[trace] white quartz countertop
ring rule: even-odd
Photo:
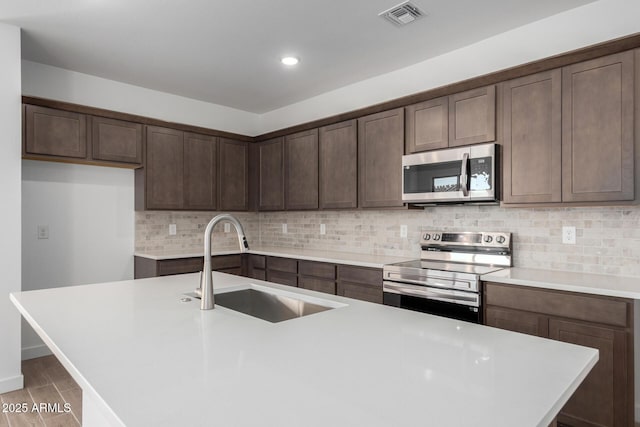
[[[640,279],[628,277],[602,275],[524,268],[511,268],[487,274],[481,276],[481,280],[486,281],[543,288],[608,296],[640,299]]]
[[[363,254],[333,251],[260,246],[255,246],[251,245],[248,253],[260,255],[294,258],[298,259],[341,264],[345,264],[365,267],[382,268],[384,264],[389,264],[407,261],[415,258]],[[166,252],[162,251],[140,252],[134,252],[135,256],[158,260],[173,259],[204,256],[204,250],[198,251],[176,251]],[[239,253],[238,250],[226,250],[221,251],[213,251],[211,255],[222,255]]]
[[[270,287],[275,292],[293,292],[345,306],[280,323],[271,323],[218,306],[210,311],[200,311],[198,301],[180,302],[183,293],[192,291],[198,282],[198,274],[183,275],[16,293],[11,295],[12,301],[101,411],[119,426],[405,426],[428,425],[442,427],[547,426],[597,361],[597,350],[459,321],[220,273],[213,273],[216,293],[257,285]]]

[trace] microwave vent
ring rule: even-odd
[[[406,1],[380,13],[378,15],[399,26],[403,26],[408,24],[425,15],[414,5],[408,1]]]

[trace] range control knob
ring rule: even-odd
[[[493,237],[490,235],[486,235],[484,238],[484,242],[489,243],[491,243],[493,241]]]
[[[500,235],[496,239],[497,243],[502,244],[506,241],[506,238],[505,237]]]
[[[431,235],[429,233],[425,233],[423,237],[424,240],[427,241],[431,239]]]
[[[433,240],[436,241],[440,240],[440,235],[438,234],[434,234],[433,236]]]

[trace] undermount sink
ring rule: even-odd
[[[273,289],[251,284],[249,288],[217,293],[215,295],[215,304],[233,310],[267,321],[275,323],[306,316],[344,306],[346,305],[335,302]]]

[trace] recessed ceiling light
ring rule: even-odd
[[[298,64],[299,62],[299,58],[291,56],[281,57],[281,63],[288,66],[292,66]]]

